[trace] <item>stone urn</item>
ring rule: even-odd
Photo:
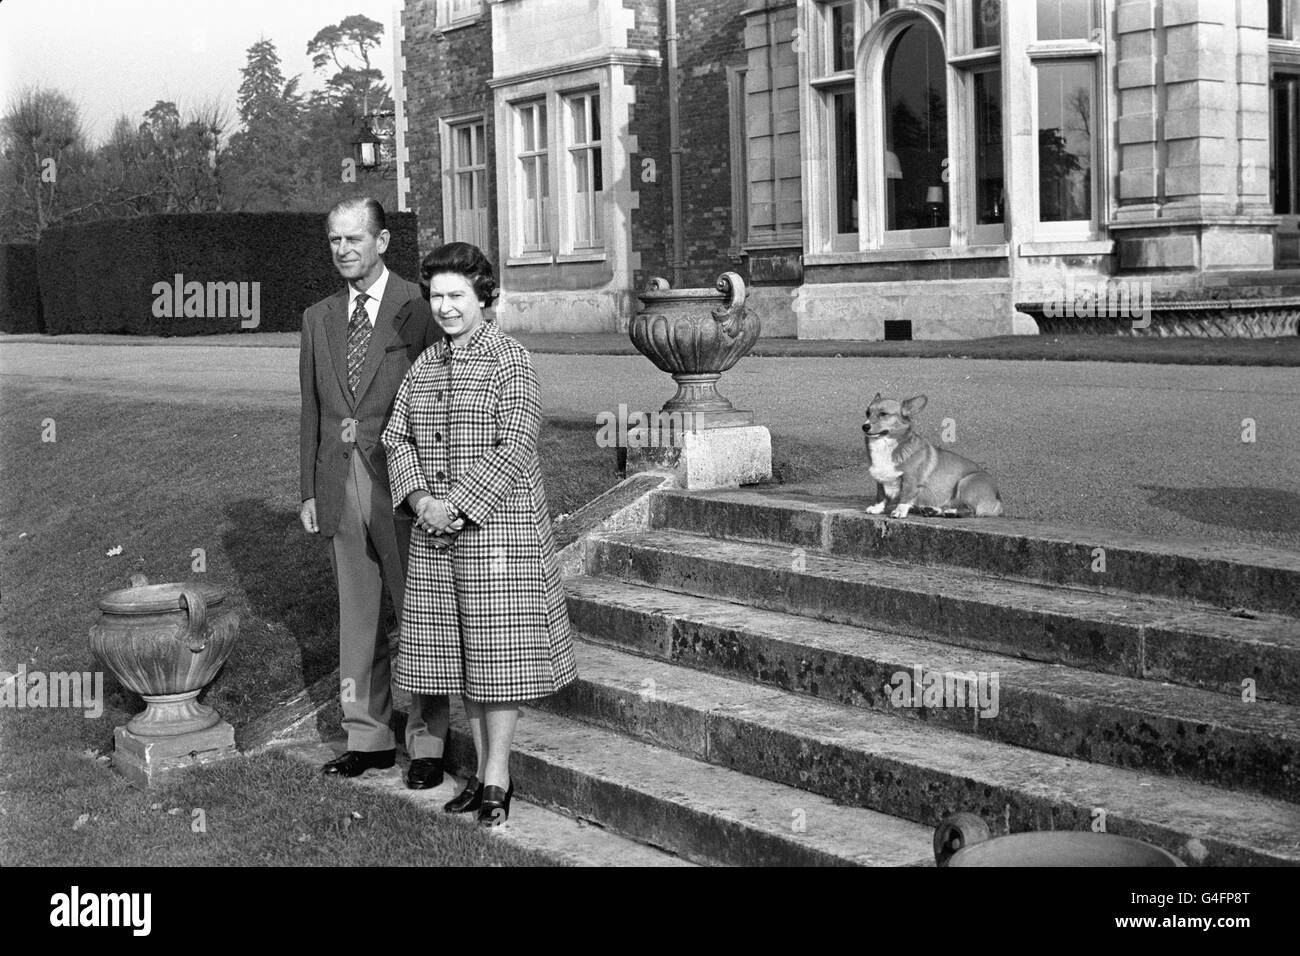
[[[945,818],[936,829],[933,843],[938,867],[989,867],[1012,866],[1048,867],[1185,867],[1184,863],[1168,851],[1140,840],[1111,834],[1086,831],[1038,831],[991,837],[988,826],[977,814],[957,813]]]
[[[134,574],[129,587],[107,593],[98,600],[99,616],[90,630],[90,645],[97,658],[116,676],[120,683],[143,697],[147,708],[126,724],[126,731],[143,738],[169,737],[208,730],[222,722],[218,711],[197,701],[198,694],[212,681],[232,650],[238,633],[239,615],[224,605],[224,590],[208,584],[149,584],[144,574]]]
[[[753,424],[753,413],[735,409],[731,402],[718,393],[716,386],[721,374],[734,366],[753,346],[761,333],[760,319],[747,313],[745,306],[746,292],[744,280],[733,271],[721,274],[714,289],[697,288],[673,290],[664,278],[653,278],[638,296],[643,307],[630,322],[629,335],[635,347],[660,369],[671,374],[679,390],[661,409],[665,414],[681,413],[689,430],[729,425]]]

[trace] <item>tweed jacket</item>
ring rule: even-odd
[[[571,635],[537,451],[541,409],[538,383],[529,352],[487,320],[459,348],[440,341],[418,358],[402,382],[382,439],[387,451],[393,503],[399,510],[412,492],[422,489],[457,506],[467,523],[449,548],[435,548],[426,533],[412,533],[395,683],[413,692],[459,694],[478,702],[512,702],[548,695],[576,678]]]
[[[379,439],[401,380],[418,355],[444,336],[418,286],[390,272],[375,322],[355,397],[349,388],[346,356],[349,318],[347,288],[309,307],[303,314],[299,363],[301,400],[300,439],[300,493],[302,500],[316,497],[318,526],[323,537],[336,534],[351,454],[362,454],[382,490],[388,489],[387,459]]]

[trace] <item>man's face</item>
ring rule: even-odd
[[[328,233],[334,263],[341,276],[353,284],[367,285],[379,276],[382,269],[381,257],[388,245],[389,235],[388,230],[381,230],[378,236],[370,235],[368,215],[364,208],[345,210],[337,214],[330,220]]]

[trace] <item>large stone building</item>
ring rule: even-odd
[[[766,334],[815,338],[962,337],[1010,333],[1019,303],[1038,300],[1065,280],[1142,279],[1159,290],[1192,293],[1232,280],[1276,284],[1282,269],[1300,267],[1300,41],[1295,0],[406,0],[400,10],[398,153],[401,201],[419,214],[423,246],[452,238],[476,242],[496,258],[502,275],[501,323],[520,330],[615,330],[625,328],[645,279],[662,274],[676,286],[711,285],[720,271],[735,270],[749,279]]]

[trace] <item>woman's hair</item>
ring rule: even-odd
[[[429,281],[432,276],[442,273],[457,273],[470,281],[477,298],[489,307],[494,304],[499,294],[495,270],[485,254],[476,246],[463,242],[451,242],[435,248],[423,259],[420,269],[420,286],[425,298],[429,296]]]

